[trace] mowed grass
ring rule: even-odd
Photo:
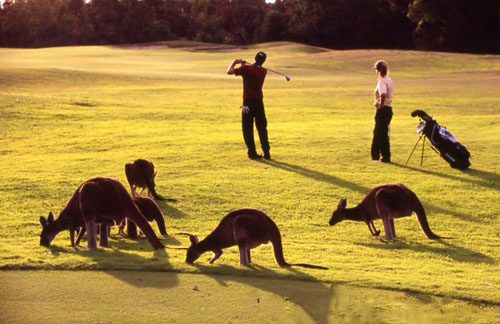
[[[500,157],[500,59],[496,56],[379,50],[335,51],[289,43],[272,43],[244,48],[215,47],[175,43],[171,48],[73,47],[38,49],[0,49],[0,240],[0,269],[79,269],[168,271],[311,280],[425,293],[499,305],[500,301],[500,236],[499,223]],[[161,240],[168,246],[164,251],[153,251],[146,239],[132,240],[121,237],[113,230],[111,247],[92,251],[70,248],[68,231],[60,233],[50,248],[39,247],[40,218],[52,211],[57,216],[80,183],[95,176],[118,178],[128,189],[123,166],[139,157],[155,162],[157,191],[164,196],[176,198],[177,202],[160,203],[170,236]],[[228,248],[214,266],[208,264],[209,254],[203,255],[193,267],[184,263],[188,238],[181,231],[206,236],[230,210],[246,207],[262,209],[277,223],[282,233],[285,257],[289,263],[306,262],[330,267],[329,271],[277,267],[270,244],[253,250],[253,262],[258,268],[240,267],[237,248]],[[396,220],[397,240],[388,243],[372,236],[364,223],[344,222],[329,228],[328,221],[340,198],[347,198],[349,208],[359,202],[372,187],[389,182],[401,182],[416,192],[424,204],[431,229],[439,235],[453,238],[440,241],[427,240],[414,217]],[[268,53],[267,66],[290,74],[291,82],[271,73],[263,86],[273,162],[248,160],[241,132],[241,79],[225,74],[228,64],[238,56],[250,60],[259,49]],[[415,109],[424,109],[451,132],[472,152],[472,168],[464,173],[453,169],[427,146],[423,163],[420,167],[420,146],[405,169],[403,166],[419,136],[414,132],[419,120],[409,115]],[[388,61],[395,88],[394,115],[391,125],[391,145],[393,164],[372,164],[369,153],[374,122],[373,91],[377,77],[371,67],[378,58]],[[382,221],[375,221],[376,227],[383,230]]]

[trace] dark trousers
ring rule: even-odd
[[[263,99],[245,99],[243,104],[249,108],[249,113],[242,113],[242,127],[245,143],[248,149],[248,154],[252,155],[256,154],[256,149],[254,139],[254,132],[253,130],[254,118],[262,149],[265,152],[269,152],[270,148],[268,139],[267,126],[267,121],[264,108]]]
[[[391,121],[393,113],[391,106],[385,106],[377,110],[375,117],[375,127],[373,133],[373,137],[371,149],[371,155],[373,160],[379,160],[381,155],[383,161],[390,161],[391,156],[390,151],[389,134],[389,125]]]

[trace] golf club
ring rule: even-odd
[[[261,67],[268,71],[284,76],[285,76],[286,80],[289,81],[291,80],[290,76],[287,75],[283,73],[267,68]],[[248,64],[246,60],[243,60],[242,63],[244,64]]]
[[[281,75],[285,76],[285,77],[287,81],[290,81],[291,78],[289,78],[291,77],[283,73],[267,68],[263,68],[266,69],[268,71]]]

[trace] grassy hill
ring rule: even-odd
[[[241,48],[165,42],[152,46],[112,47],[69,47],[38,49],[0,49],[0,241],[0,269],[81,269],[169,271],[299,279],[426,293],[500,305],[500,233],[499,229],[500,151],[500,59],[495,56],[385,50],[334,51],[291,43],[271,43]],[[53,211],[56,217],[79,184],[94,176],[114,177],[127,186],[123,165],[140,157],[153,161],[157,170],[157,192],[178,202],[160,203],[170,236],[163,239],[168,249],[154,252],[147,241],[122,238],[113,230],[111,248],[92,251],[69,248],[69,234],[63,231],[48,249],[39,246],[40,218]],[[270,244],[253,250],[253,261],[260,269],[240,267],[237,248],[227,249],[215,265],[208,265],[209,254],[202,256],[195,267],[184,264],[185,251],[176,248],[189,246],[188,238],[181,231],[206,236],[229,211],[249,206],[265,211],[281,227],[286,261],[314,263],[331,268],[327,271],[277,268]],[[371,236],[365,224],[345,222],[329,228],[328,221],[340,198],[347,198],[349,206],[355,206],[373,186],[390,182],[402,182],[418,194],[426,209],[431,229],[437,234],[453,238],[435,242],[425,237],[414,217],[396,220],[397,241],[387,243]],[[251,60],[259,49],[268,53],[267,67],[289,73],[291,81],[269,73],[264,89],[272,162],[247,160],[240,124],[241,80],[224,72],[232,59],[239,57]],[[415,131],[418,120],[409,116],[413,109],[424,109],[453,134],[472,152],[472,168],[464,173],[453,169],[427,146],[422,168],[418,149],[407,168],[403,167],[418,137]],[[377,78],[371,67],[378,58],[388,61],[395,88],[394,115],[391,125],[392,164],[372,164],[369,153],[373,126],[372,92]],[[380,220],[374,225],[383,230]]]

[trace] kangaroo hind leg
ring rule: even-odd
[[[238,245],[240,257],[240,264],[245,266],[249,264],[248,253],[247,254],[247,249],[246,245]]]
[[[375,200],[376,207],[378,215],[383,221],[384,229],[385,233],[385,237],[388,241],[394,239],[395,235],[394,223],[391,210],[389,206],[390,206],[391,202],[391,191],[381,189],[376,193]]]
[[[108,226],[105,224],[100,224],[100,241],[99,245],[102,247],[109,247],[109,239],[108,241],[109,231]]]
[[[391,220],[388,216],[387,218],[383,218],[384,225],[385,239],[387,240],[391,240],[395,237],[394,236],[392,232]]]
[[[96,249],[97,247],[97,225],[95,222],[91,221],[85,221],[85,226],[87,234],[88,249]]]
[[[391,217],[390,219],[390,223],[393,239],[397,236],[396,235],[394,222],[394,218]]]

